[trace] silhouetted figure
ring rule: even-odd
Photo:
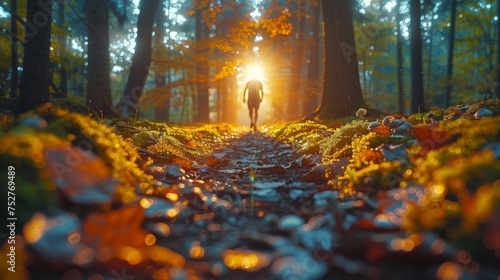
[[[244,104],[247,100],[246,93],[248,89],[248,101],[247,103],[249,111],[249,115],[251,120],[251,125],[249,126],[255,130],[253,131],[257,130],[256,125],[258,117],[258,112],[259,106],[263,99],[264,93],[262,83],[255,78],[247,82],[247,83],[243,93],[243,100]]]

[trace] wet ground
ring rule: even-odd
[[[32,273],[46,279],[57,274],[60,279],[197,279],[353,279],[454,279],[455,275],[467,279],[497,279],[497,270],[478,265],[466,251],[456,250],[431,233],[412,234],[401,232],[400,210],[406,200],[416,199],[423,190],[417,186],[381,193],[361,192],[343,199],[339,192],[327,184],[324,171],[327,167],[333,175],[341,173],[346,160],[330,166],[322,165],[319,155],[304,155],[297,152],[291,145],[280,143],[260,132],[246,132],[239,138],[230,140],[203,163],[158,158],[146,171],[158,180],[158,191],[151,195],[143,195],[137,203],[120,208],[106,214],[88,214],[83,222],[82,231],[75,242],[98,245],[89,252],[88,247],[75,248],[65,243],[52,250],[64,256],[66,247],[77,251],[65,252],[72,257],[69,265],[58,267],[52,261],[36,263],[31,269]],[[80,222],[71,217],[59,218],[61,235],[74,231]],[[57,234],[46,232],[40,240],[50,244],[57,243]],[[38,243],[33,244],[41,257],[49,255],[50,248]]]

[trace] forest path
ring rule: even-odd
[[[157,243],[183,255],[187,262],[185,267],[208,279],[376,279],[402,279],[410,274],[424,280],[426,270],[416,273],[420,264],[426,267],[439,260],[434,256],[422,260],[420,253],[394,252],[390,241],[400,240],[399,244],[408,241],[395,223],[381,221],[378,225],[372,222],[378,213],[376,201],[360,192],[358,196],[340,200],[340,192],[327,186],[320,157],[316,155],[300,155],[291,145],[282,143],[260,132],[242,134],[240,138],[233,140],[225,147],[212,153],[212,160],[195,171],[188,172],[184,178],[189,178],[181,183],[185,196],[195,194],[189,204],[190,211],[181,212],[176,220],[169,223],[172,232],[168,238]]]

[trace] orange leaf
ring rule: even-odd
[[[450,142],[450,137],[446,131],[429,127],[430,126],[420,126],[418,127],[413,127],[412,131],[413,137],[417,139],[419,144],[423,149],[428,151],[437,149],[446,145]]]
[[[126,206],[118,210],[106,212],[93,212],[86,217],[83,226],[82,242],[98,249],[106,247],[115,253],[124,246],[128,246],[139,249],[146,247],[145,238],[148,232],[141,228],[144,217],[144,210],[140,205],[136,204],[131,206]]]

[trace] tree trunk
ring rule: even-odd
[[[113,104],[111,95],[110,76],[109,31],[109,0],[87,0],[86,5],[88,40],[88,75],[87,98],[87,105],[92,109],[104,116],[110,116],[114,115],[113,108]]]
[[[117,106],[117,108],[123,117],[129,117],[134,116],[137,112],[138,106],[137,108],[138,102],[142,94],[151,62],[152,46],[152,30],[155,17],[155,12],[158,6],[159,0],[141,0],[140,5],[140,12],[137,24],[137,30],[136,46],[126,86],[121,99]]]
[[[18,60],[17,33],[17,0],[11,0],[11,89],[10,98],[16,98],[18,94],[19,71],[18,70]]]
[[[411,46],[411,66],[412,94],[411,92],[412,100],[411,109],[413,114],[414,113],[425,111],[423,83],[423,74],[422,51],[421,24],[421,11],[420,0],[410,0],[410,4],[411,22],[410,26]]]
[[[165,27],[164,25],[167,21],[165,14],[164,5],[164,1],[160,0],[158,4],[159,4],[156,14],[155,21],[156,21],[155,36],[155,48],[157,48],[157,52],[161,55],[161,54],[166,55],[167,50],[163,42],[165,35]],[[155,107],[155,121],[169,122],[170,118],[170,108],[171,88],[169,87],[168,91],[164,93],[167,97],[161,100],[165,100],[165,102],[161,104],[157,104]],[[155,72],[155,84],[157,88],[164,88],[166,85],[166,75],[157,70]]]
[[[196,121],[206,123],[210,122],[209,115],[209,95],[208,91],[209,87],[208,80],[208,57],[206,57],[206,51],[202,45],[202,41],[205,37],[205,31],[206,29],[203,20],[202,14],[202,10],[198,8],[195,13],[196,21],[196,27],[197,55],[196,71],[197,75],[197,112]]]
[[[359,81],[358,62],[354,38],[351,0],[322,0],[323,10],[325,53],[325,63],[324,78],[323,97],[320,107],[311,115],[306,118],[311,118],[317,116],[324,119],[340,118],[348,116],[353,116],[359,108],[364,108],[368,110],[370,115],[378,112],[368,107],[363,98]]]
[[[305,99],[302,93],[302,86],[303,82],[302,77],[302,71],[304,52],[305,37],[304,33],[305,33],[306,22],[305,18],[306,10],[306,3],[302,0],[297,3],[296,20],[298,28],[293,39],[294,51],[291,52],[295,54],[293,60],[291,77],[291,81],[290,83],[292,86],[290,93],[291,98],[288,99],[288,110],[287,115],[293,119],[300,118],[302,114],[300,104],[303,104]]]
[[[28,0],[27,5],[26,29],[25,38],[26,44],[24,53],[23,70],[20,83],[20,101],[17,110],[18,114],[34,109],[49,102],[50,68],[49,60],[50,54],[51,25],[52,19],[52,0]]]
[[[497,54],[496,77],[496,97],[500,99],[500,0],[498,1],[497,2],[497,49]]]
[[[398,109],[399,113],[404,115],[406,113],[405,102],[404,89],[403,54],[403,40],[401,32],[401,23],[402,17],[400,11],[400,4],[401,0],[397,0],[396,12],[397,40],[397,70],[398,92]]]
[[[321,30],[320,26],[320,22],[321,12],[320,6],[319,2],[317,6],[312,7],[313,11],[313,18],[311,30],[312,34],[311,40],[311,44],[307,44],[310,48],[309,53],[310,60],[308,68],[308,89],[307,87],[308,96],[303,111],[306,115],[311,113],[319,105],[317,101],[317,96],[320,89],[320,58],[321,48],[322,44],[320,44],[320,34]]]
[[[66,42],[66,34],[62,34],[56,38],[58,39],[60,51],[59,53],[64,63],[60,65],[60,80],[61,78],[59,89],[54,95],[55,98],[67,98],[67,75],[66,66],[67,60],[63,54],[62,54],[64,50],[66,50],[67,43]],[[62,27],[64,27],[65,19],[65,9],[64,0],[58,0],[58,24]]]
[[[445,94],[444,107],[446,108],[450,105],[452,86],[453,64],[454,50],[455,36],[456,14],[456,10],[457,0],[452,0],[451,4],[450,27],[449,43],[448,50],[447,78],[447,82]]]

